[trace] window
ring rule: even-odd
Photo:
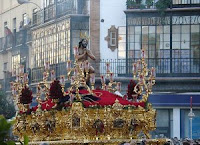
[[[16,33],[16,18],[13,18],[13,33]]]
[[[152,136],[156,138],[164,136],[165,137],[171,138],[172,136],[172,132],[171,128],[172,130],[173,120],[173,110],[169,109],[156,109],[157,114],[156,117],[156,126],[157,124],[156,130],[152,131]]]
[[[118,38],[118,29],[114,26],[116,25],[111,25],[111,27],[112,28],[108,29],[108,33],[106,37],[105,38],[106,42],[107,40],[108,48],[110,48],[113,52],[117,47],[118,49],[118,40],[117,42]]]
[[[7,71],[7,63],[6,61],[3,65],[4,71]]]
[[[5,29],[7,26],[7,21],[5,21],[4,24],[4,29],[3,27],[4,31],[4,36],[8,35],[6,33],[7,30]]]
[[[38,29],[37,31],[33,32],[33,38],[34,60],[34,67],[41,67],[45,64],[43,63],[49,60],[50,64],[54,64],[58,63],[65,62],[70,59],[70,25],[68,20],[67,20],[56,25],[52,25],[46,28],[44,32],[43,29]],[[80,38],[77,38],[78,41],[75,42],[73,46],[77,45],[78,42]],[[76,33],[79,35],[80,34],[80,30]],[[36,39],[36,35],[38,36]],[[57,28],[57,32],[56,30]]]
[[[128,59],[135,62],[140,56],[140,52],[141,48],[145,50],[145,55],[147,59],[148,65],[150,67],[157,67],[157,73],[162,75],[171,73],[175,75],[174,76],[182,74],[186,74],[190,75],[190,73],[200,73],[200,67],[199,63],[200,55],[200,23],[198,22],[199,16],[193,15],[195,16],[172,16],[172,27],[170,24],[170,17],[166,17],[163,23],[160,23],[160,17],[141,17],[139,20],[132,16],[129,18],[127,29],[127,36],[128,40],[127,45],[127,52]],[[151,19],[151,21],[147,21],[145,20]]]
[[[190,111],[189,109],[181,109],[181,138],[190,137],[190,131],[191,127],[190,124],[190,120],[188,116],[188,115]],[[192,124],[192,137],[193,139],[197,139],[200,138],[200,133],[199,135],[200,129],[199,130],[200,115],[200,111],[197,109],[193,109],[193,114],[194,112],[195,116],[193,119]]]
[[[54,4],[54,0],[44,0],[43,3],[44,7],[48,7],[50,5]]]
[[[110,46],[116,46],[116,32],[110,32]]]
[[[12,56],[11,64],[12,72],[12,76],[15,76],[18,70],[20,62],[20,54],[17,54]]]
[[[118,35],[118,39],[119,37],[118,42],[118,59],[122,59],[126,58],[126,27],[124,27],[122,26],[118,28],[118,32],[119,30]]]
[[[37,8],[36,8],[34,9],[33,10],[33,18],[31,19],[33,19],[32,23],[34,24],[32,25],[37,24]]]
[[[28,23],[28,16],[25,12],[23,15],[23,22],[24,26],[28,25],[29,21]]]
[[[7,21],[5,22],[4,23],[4,27],[8,26],[7,25]]]

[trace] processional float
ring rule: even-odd
[[[116,91],[120,92],[122,83],[113,81],[114,74],[109,70],[110,64],[106,63],[107,72],[105,76],[101,75],[101,88],[95,89],[95,74],[89,74],[89,69],[90,63],[87,61],[80,63],[75,58],[74,65],[71,61],[67,61],[66,66],[67,71],[66,78],[71,80],[70,87],[65,88],[65,76],[60,76],[60,80],[56,80],[55,71],[50,69],[49,62],[45,62],[45,70],[43,74],[43,81],[38,83],[36,97],[37,105],[30,108],[33,97],[31,89],[29,87],[27,74],[23,72],[24,68],[21,65],[19,75],[16,76],[16,81],[11,83],[12,92],[14,100],[19,109],[13,129],[14,134],[18,136],[22,141],[25,134],[29,137],[30,143],[28,144],[38,144],[42,142],[47,142],[51,144],[79,144],[83,143],[94,144],[118,144],[122,142],[131,142],[133,145],[145,139],[146,144],[163,144],[168,140],[164,139],[152,139],[149,132],[155,130],[156,126],[156,112],[148,102],[148,98],[152,91],[152,87],[155,83],[155,68],[148,69],[145,59],[144,50],[142,50],[141,57],[137,62],[133,64],[133,76],[132,80],[133,84],[131,94],[132,98],[126,99],[119,96],[114,93]],[[90,87],[86,80],[90,76]],[[106,76],[109,78],[109,82],[106,82]]]

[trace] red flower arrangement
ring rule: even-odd
[[[60,81],[58,80],[53,80],[55,81],[51,83],[50,88],[50,95],[49,95],[51,99],[58,99],[62,97],[63,97],[62,86],[61,88]]]
[[[135,96],[138,98],[139,97],[134,91],[135,85],[136,87],[136,82],[132,80],[131,79],[129,85],[128,83],[128,88],[127,93],[128,99],[136,99],[134,98],[132,97]],[[139,89],[139,88],[138,87],[138,89]]]
[[[32,93],[32,91],[26,86],[22,89],[20,97],[20,103],[25,104],[30,104],[31,103],[33,98]]]

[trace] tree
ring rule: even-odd
[[[15,110],[13,101],[9,101],[7,98],[6,94],[2,91],[0,91],[0,115],[2,115],[7,119],[12,118],[15,114]]]
[[[0,116],[0,145],[16,145],[14,141],[10,140],[9,135],[10,130],[12,125],[14,124],[14,120],[12,121],[7,121],[5,117],[1,115]],[[29,140],[27,135],[24,135],[24,141],[23,143],[21,142],[20,141],[21,145],[28,145]]]
[[[12,141],[6,141],[7,137],[8,139],[9,132],[11,127],[14,122],[12,121],[13,122],[9,122],[3,117],[5,116],[0,115],[0,144],[3,145],[14,145],[16,144]]]

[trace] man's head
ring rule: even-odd
[[[89,42],[85,39],[82,39],[79,43],[79,49],[81,47],[86,48],[88,43]]]

